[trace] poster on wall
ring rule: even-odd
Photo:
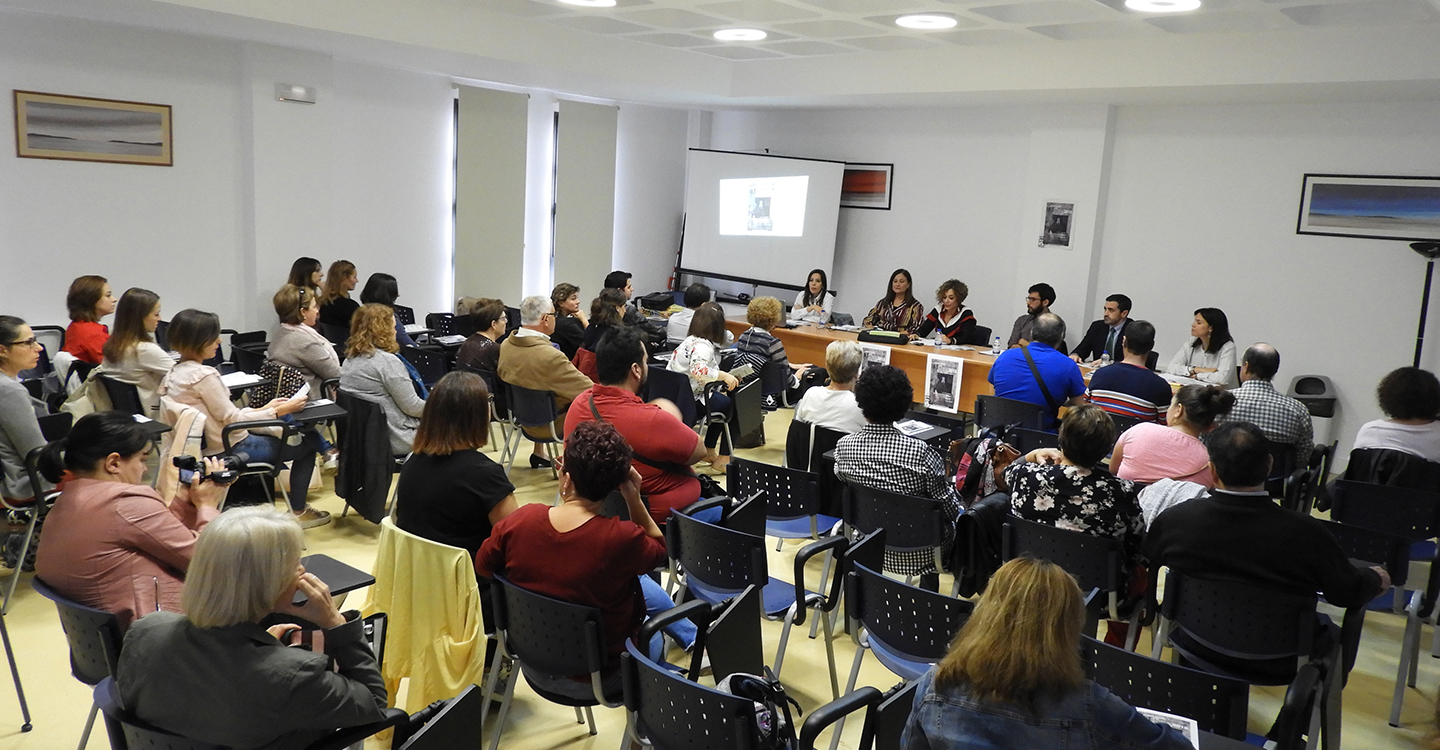
[[[1306,174],[1302,186],[1302,198],[1296,234],[1304,234],[1402,240],[1440,240],[1440,177],[1400,177]]]
[[[893,175],[893,164],[863,163],[847,163],[844,168],[841,191],[840,206],[848,208],[863,208],[883,210],[890,210]]]
[[[1074,203],[1047,202],[1045,211],[1043,228],[1039,246],[1054,246],[1069,247],[1074,207]]]
[[[927,361],[924,400],[925,407],[951,413],[957,413],[960,396],[960,389],[963,360],[955,357],[929,353]]]
[[[172,166],[171,106],[166,105],[62,95],[15,90],[14,99],[17,157]]]
[[[860,373],[864,373],[865,369],[873,365],[888,365],[890,361],[891,348],[888,346],[880,346],[861,343],[862,359]]]

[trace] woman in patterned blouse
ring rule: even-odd
[[[922,303],[915,298],[912,290],[913,282],[908,270],[901,268],[892,273],[886,293],[864,318],[863,325],[867,327],[910,334],[914,334],[925,320],[925,311]]]

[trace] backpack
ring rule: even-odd
[[[1005,491],[1002,472],[1019,455],[1003,439],[1014,426],[989,427],[968,440],[951,442],[951,462],[955,470],[955,485],[964,506],[968,508],[974,501],[998,491]]]
[[[767,750],[781,750],[796,746],[795,724],[789,706],[794,705],[796,716],[800,713],[799,703],[787,695],[784,688],[768,667],[764,667],[764,676],[741,673],[731,673],[717,684],[717,689],[722,692],[749,699],[755,703],[756,724],[759,735],[755,746]]]

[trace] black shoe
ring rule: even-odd
[[[530,467],[535,469],[542,468],[549,468],[553,465],[549,459],[533,454],[529,456]]]

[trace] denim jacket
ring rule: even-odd
[[[1097,750],[1193,750],[1191,743],[1171,727],[1153,724],[1105,688],[1090,682],[1060,699],[1041,699],[1035,714],[1010,704],[977,700],[959,689],[937,693],[933,688],[934,668],[921,677],[914,706],[900,745],[907,750],[1018,750],[1083,748]]]

